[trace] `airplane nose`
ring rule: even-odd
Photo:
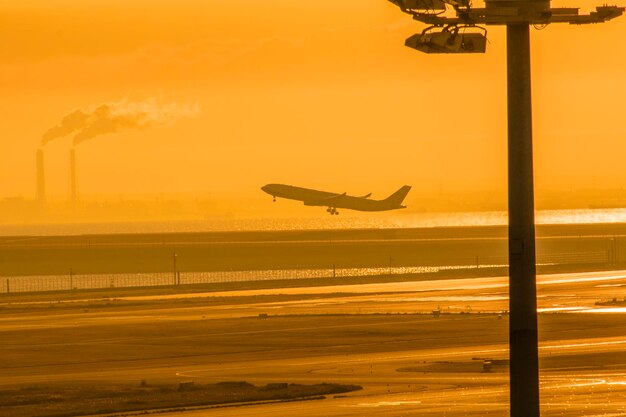
[[[265,185],[261,187],[261,190],[267,193],[268,193],[268,191],[269,185]]]

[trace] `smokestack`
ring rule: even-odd
[[[76,204],[77,200],[76,177],[76,172],[75,151],[73,147],[70,151],[70,201],[73,206]]]
[[[36,164],[37,198],[38,202],[42,205],[46,203],[45,188],[44,165],[44,157],[42,149],[39,149],[36,154]]]

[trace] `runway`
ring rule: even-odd
[[[95,383],[115,382],[133,385],[144,379],[154,383],[245,381],[257,384],[280,382],[307,384],[326,382],[362,385],[363,390],[322,400],[206,409],[164,414],[170,416],[279,416],[362,416],[440,416],[507,415],[508,389],[506,363],[489,372],[483,372],[483,359],[507,360],[507,277],[293,288],[97,298],[85,296],[73,301],[13,299],[0,305],[1,368],[0,385],[4,388],[42,384]],[[602,312],[594,302],[613,298],[626,287],[626,270],[539,276],[539,307],[547,312],[540,314],[540,339],[542,416],[607,416],[624,414],[626,399],[626,314]]]

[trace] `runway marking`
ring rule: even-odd
[[[539,346],[539,349],[565,349],[587,347],[609,345],[619,345],[626,344],[626,340],[621,339],[619,340],[608,341],[598,342],[592,342],[576,343],[564,344],[556,345],[558,344]]]
[[[581,312],[588,313],[626,313],[626,307],[609,307],[605,308],[599,307],[601,308],[595,308],[582,310]]]
[[[344,407],[369,407],[367,408],[377,407],[392,406],[411,405],[422,404],[422,401],[415,400],[413,401],[383,401],[372,403],[361,403],[355,404],[341,405]]]
[[[189,375],[185,372],[176,372],[175,375],[180,377],[195,378],[197,378],[191,375]],[[188,371],[191,372],[195,372],[193,371]]]

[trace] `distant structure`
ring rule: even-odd
[[[124,100],[117,102],[104,103],[84,109],[76,109],[63,116],[59,123],[48,129],[42,136],[40,146],[44,147],[50,142],[66,136],[73,136],[69,159],[70,163],[70,175],[69,182],[70,194],[69,199],[72,206],[76,205],[78,201],[75,154],[74,147],[85,141],[101,135],[119,133],[130,131],[139,131],[152,126],[168,125],[183,117],[196,117],[200,111],[197,104],[186,104],[180,105],[176,103],[161,104],[155,97],[139,102],[131,102]]]
[[[36,154],[36,194],[38,203],[43,206],[46,202],[45,184],[44,163],[44,157],[43,150],[39,149]]]
[[[584,24],[605,22],[622,15],[625,9],[621,7],[604,5],[587,15],[580,15],[577,8],[552,8],[549,0],[485,0],[485,7],[473,7],[470,0],[389,0],[417,20],[429,25],[425,30],[406,39],[405,45],[419,51],[432,54],[451,53],[485,53],[487,43],[486,28],[477,25],[506,25],[507,42],[508,156],[509,258],[509,290],[510,400],[512,417],[540,417],[539,393],[535,238],[531,89],[530,66],[530,25],[540,28],[552,23]],[[450,6],[454,11],[454,16],[445,12]]]

